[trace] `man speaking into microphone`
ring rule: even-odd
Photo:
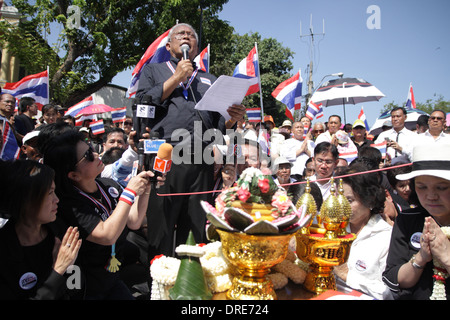
[[[197,68],[193,62],[198,52],[198,37],[193,27],[187,24],[181,23],[174,26],[169,33],[166,48],[170,53],[171,57],[170,61],[157,64],[148,64],[144,67],[135,98],[149,101],[149,96],[155,108],[155,117],[149,120],[148,127],[159,133],[159,137],[174,147],[172,167],[166,175],[165,184],[156,190],[152,190],[147,215],[149,251],[149,261],[156,255],[162,254],[173,257],[175,247],[179,244],[185,244],[190,229],[197,243],[205,242],[205,228],[206,218],[203,210],[200,205],[200,200],[212,201],[212,193],[195,194],[199,192],[213,190],[213,163],[198,162],[194,160],[194,141],[201,141],[202,150],[195,150],[202,153],[211,142],[203,140],[203,134],[206,130],[214,128],[225,134],[225,130],[233,128],[238,120],[242,119],[245,114],[245,107],[241,105],[230,106],[228,110],[231,120],[227,121],[217,112],[196,110],[195,106],[216,79],[216,77]],[[191,134],[189,139],[173,139],[172,133],[179,128]],[[188,193],[192,195],[159,196],[155,193],[163,194]],[[194,130],[194,123],[200,123],[202,130]],[[178,154],[174,151],[176,146],[181,147],[182,154]],[[184,159],[180,164],[177,157]]]

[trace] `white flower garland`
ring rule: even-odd
[[[150,271],[152,279],[151,300],[169,300],[169,294],[168,289],[174,285],[177,277],[179,267],[181,261],[175,258],[163,256],[154,260],[150,267]]]
[[[430,296],[430,300],[446,300],[445,282],[449,275],[444,266],[437,259],[433,259],[433,265],[434,281],[432,295]],[[441,227],[441,229],[448,239],[450,239],[450,227]]]
[[[205,253],[200,259],[201,264],[204,272],[208,287],[214,293],[227,291],[231,286],[233,277],[230,274],[230,265],[228,261],[224,256],[222,250],[222,244],[219,240],[215,242],[212,242],[204,246]]]
[[[202,246],[181,245],[176,248],[177,254],[200,257],[200,261],[209,289],[214,293],[227,291],[231,286],[233,277],[230,273],[230,264],[223,255],[222,250],[222,243],[218,241]],[[175,284],[177,277],[181,261],[172,257],[162,256],[153,261],[150,268],[151,278],[152,276],[151,300],[169,300],[169,289]]]

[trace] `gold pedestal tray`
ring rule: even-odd
[[[336,281],[332,271],[334,267],[343,264],[347,261],[350,251],[351,244],[356,238],[356,234],[348,234],[344,236],[339,236],[335,238],[329,238],[322,234],[308,234],[296,233],[296,253],[299,259],[309,264],[310,268],[305,280],[304,287],[308,290],[320,294],[328,290],[337,290],[336,285]]]
[[[277,298],[272,282],[265,276],[270,272],[270,268],[284,260],[287,255],[289,242],[294,234],[274,235],[250,235],[240,232],[230,232],[218,229],[222,244],[222,249],[225,256],[236,269],[237,273],[233,279],[231,288],[226,293],[227,299],[234,300],[276,300]]]

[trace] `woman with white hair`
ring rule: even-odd
[[[450,145],[436,147],[435,145],[426,144],[414,147],[412,171],[409,173],[397,175],[397,179],[404,180],[411,179],[420,203],[419,207],[402,212],[397,218],[393,229],[386,269],[383,275],[383,279],[393,292],[396,299],[408,299],[427,300],[448,299],[450,291],[447,279],[450,271],[450,221]]]

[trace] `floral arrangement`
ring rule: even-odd
[[[231,286],[232,277],[230,273],[230,266],[228,261],[223,255],[221,242],[213,242],[208,244],[199,244],[195,246],[181,245],[176,248],[176,252],[181,255],[188,254],[194,256],[199,257],[209,290],[213,293],[223,292],[229,289]],[[181,262],[179,259],[162,255],[158,255],[152,259],[150,269],[152,279],[151,300],[170,300],[169,291],[175,284],[180,266]]]
[[[446,280],[449,276],[448,272],[438,259],[433,259],[433,266],[434,264],[433,270],[434,276],[433,274],[434,281],[432,295],[430,296],[430,300],[446,300],[446,293],[445,286]],[[441,227],[441,229],[447,237],[450,240],[450,227]]]
[[[256,168],[251,167],[244,170],[236,184],[232,187],[223,191],[216,199],[216,208],[219,214],[223,214],[224,209],[227,207],[231,207],[233,201],[238,200],[245,203],[270,204],[273,206],[272,211],[272,216],[275,218],[282,217],[292,213],[295,209],[285,189],[277,186],[270,175],[264,175],[262,171]]]
[[[241,231],[250,234],[273,234],[289,232],[291,233],[297,230],[308,222],[311,217],[304,208],[297,209],[292,202],[285,189],[279,186],[275,183],[270,175],[266,175],[260,170],[256,168],[247,168],[243,172],[234,186],[224,190],[216,197],[215,207],[204,201],[201,202],[203,208],[207,214],[207,217],[213,227],[230,231]],[[256,208],[253,216],[246,211],[243,206],[248,204],[252,206],[258,205],[266,208],[270,213],[270,219],[261,219],[261,213]],[[210,239],[213,232],[208,231]]]

